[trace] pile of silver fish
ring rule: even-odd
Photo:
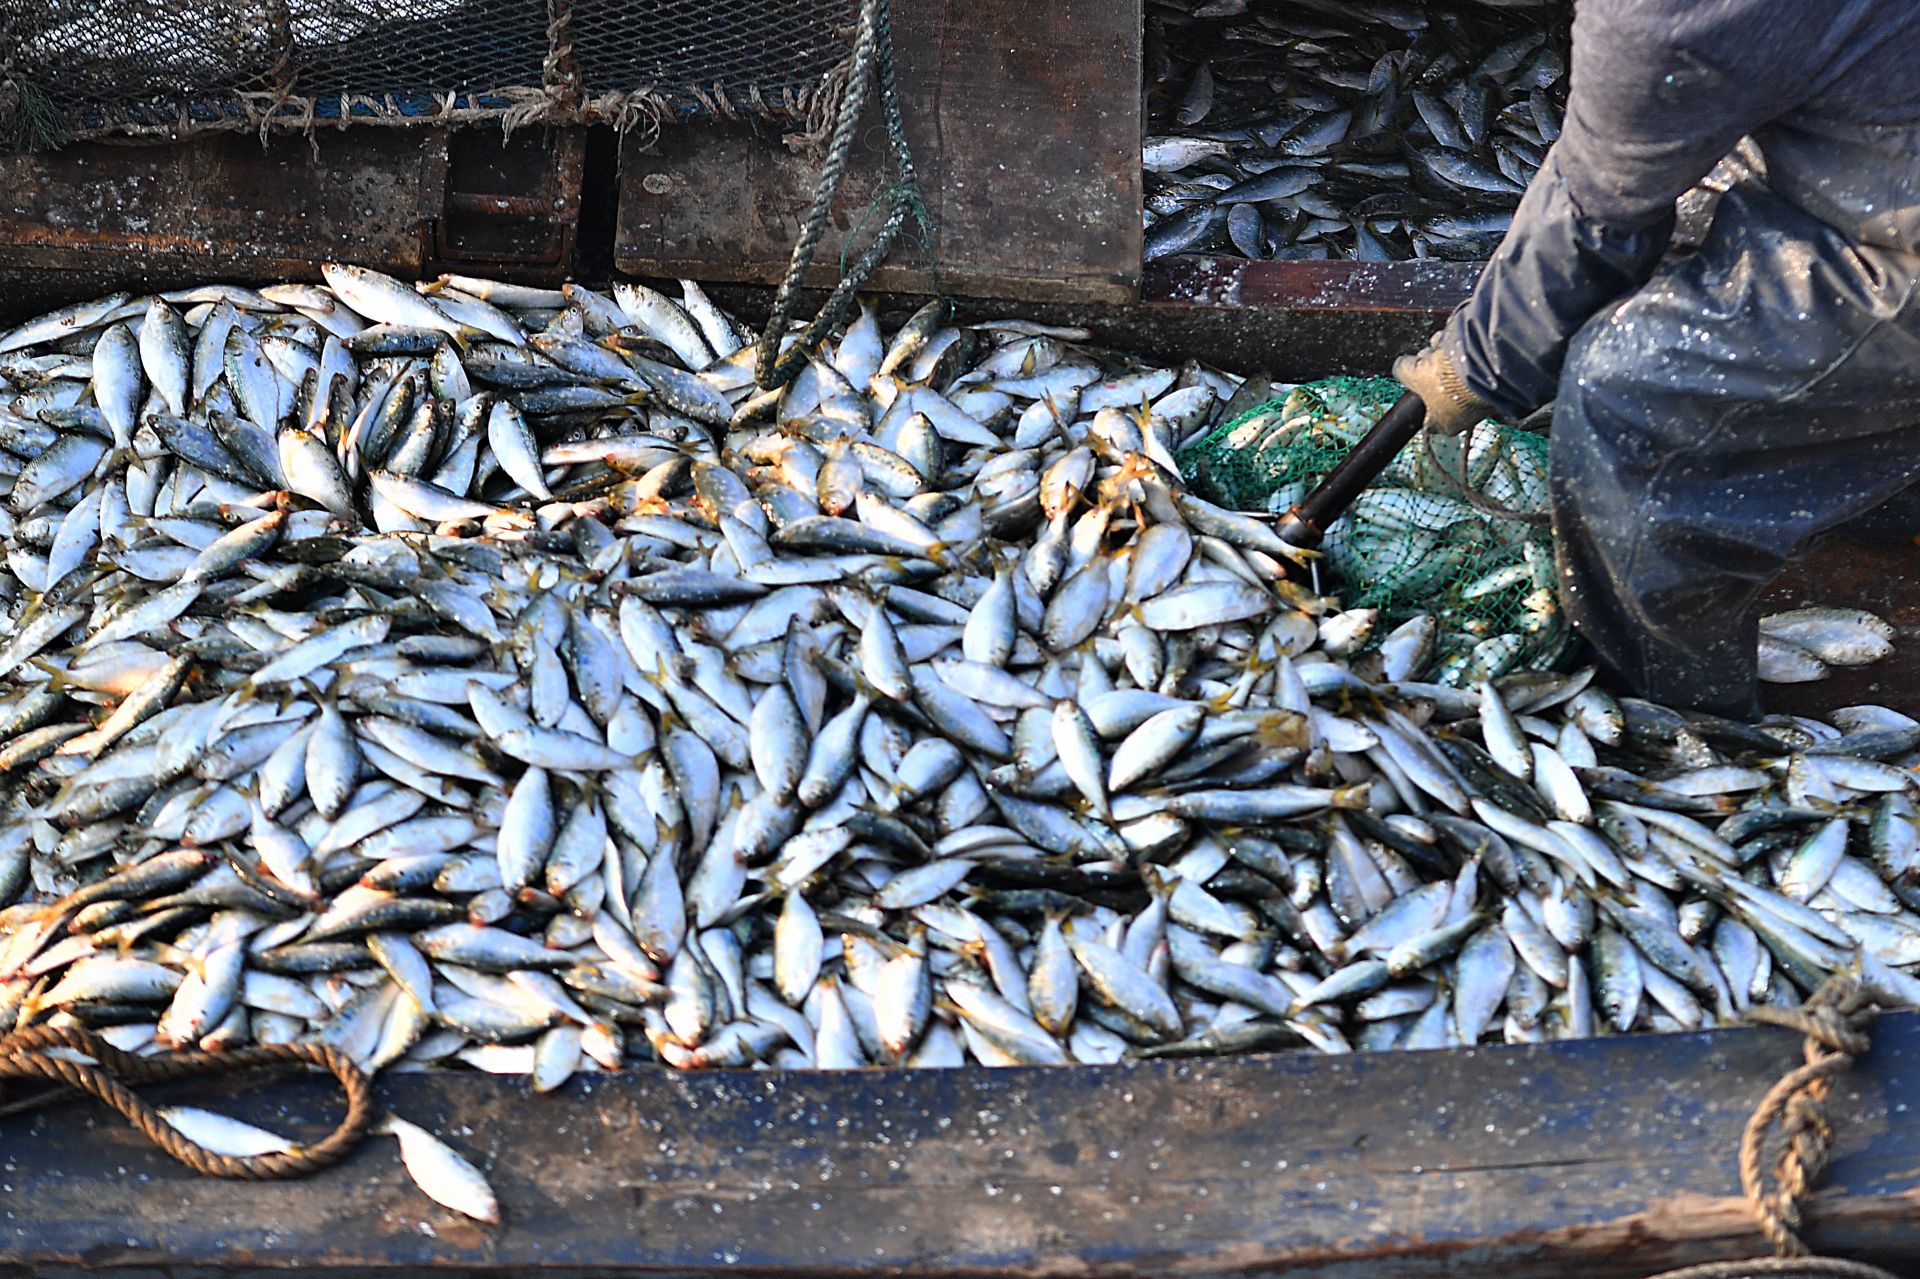
[[[1330,0],[1155,0],[1148,6],[1145,258],[1204,252],[1276,260],[1335,259],[1382,261],[1427,258],[1481,261],[1492,256],[1528,183],[1559,134],[1566,94],[1571,5],[1448,5],[1379,0],[1351,4]]]
[[[327,266],[323,283],[102,298],[0,334],[8,630],[0,643],[0,1027],[77,1023],[130,1050],[317,1039],[375,1068],[458,1063],[556,1088],[575,1074],[653,1061],[674,1067],[1069,1064],[1309,1046],[1328,1053],[1714,1026],[1857,969],[1892,1001],[1911,1001],[1920,957],[1920,721],[1877,706],[1741,725],[1609,696],[1586,671],[1428,682],[1436,625],[1421,617],[1391,630],[1288,579],[1301,557],[1264,522],[1186,493],[1168,455],[1228,409],[1236,378],[1129,362],[1077,333],[1006,320],[956,325],[935,302],[890,331],[867,309],[782,392],[760,393],[735,324],[690,284],[679,301],[640,285],[549,291],[453,277],[413,287],[361,268]],[[1801,616],[1795,641],[1815,646],[1864,623],[1833,609]]]

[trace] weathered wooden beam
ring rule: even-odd
[[[1205,256],[1182,256],[1159,260],[1146,269],[1142,290],[1143,302],[1210,308],[1304,312],[1326,311],[1375,315],[1412,314],[1423,316],[1448,313],[1469,295],[1485,264],[1427,260],[1383,263],[1343,261],[1276,262]]]
[[[1671,1265],[1754,1254],[1762,1246],[1740,1197],[1735,1161],[1739,1135],[1756,1100],[1800,1056],[1798,1038],[1777,1030],[1744,1030],[1513,1048],[1327,1057],[1301,1055],[1079,1069],[913,1071],[852,1074],[640,1071],[573,1084],[549,1097],[472,1073],[389,1075],[380,1088],[398,1113],[432,1127],[489,1169],[507,1221],[487,1229],[437,1208],[409,1185],[390,1141],[373,1140],[342,1167],[297,1183],[218,1183],[191,1176],[101,1109],[73,1106],[0,1122],[0,1275],[159,1267],[222,1274],[350,1269],[358,1274],[564,1275],[761,1273],[963,1275],[1497,1275],[1502,1279],[1637,1276]],[[1872,1052],[1834,1090],[1835,1158],[1811,1206],[1809,1238],[1818,1248],[1911,1269],[1920,1255],[1920,1015],[1883,1017]],[[282,1132],[318,1134],[334,1102],[318,1080],[284,1078],[213,1091],[219,1105]]]
[[[0,156],[0,293],[26,292],[71,277],[75,289],[166,287],[193,281],[312,277],[316,263],[336,256],[411,277],[424,269],[430,245],[430,222],[438,213],[447,162],[445,131],[365,129],[305,138],[216,135],[164,146],[82,142],[58,151]]]
[[[1337,374],[1384,375],[1396,355],[1419,346],[1469,292],[1480,268],[1475,264],[1446,263],[1256,262],[1221,258],[1185,257],[1158,261],[1145,268],[1139,302],[1114,304],[1070,296],[968,300],[959,308],[962,320],[1004,314],[1092,328],[1099,343],[1171,364],[1194,358],[1237,373],[1264,372],[1281,381],[1306,381]],[[715,297],[757,323],[764,322],[771,293],[762,285],[733,284],[714,287]],[[878,291],[894,324],[918,305],[918,297]],[[823,293],[811,290],[801,298],[804,308],[816,307]]]
[[[937,276],[924,270],[924,254],[911,234],[874,279],[874,288],[1021,299],[1126,301],[1136,294],[1141,258],[1140,0],[913,0],[892,5],[898,80],[908,136],[935,233]],[[794,154],[763,125],[672,126],[661,134],[656,151],[644,154],[631,138],[622,151],[616,265],[629,274],[765,283],[781,280],[819,178],[820,157]],[[866,214],[863,245],[885,210],[868,211],[890,180],[879,108],[870,103],[811,281],[831,285],[847,238]]]
[[[82,142],[51,153],[0,154],[0,323],[63,302],[117,290],[161,289],[216,280],[253,284],[290,278],[315,280],[322,261],[347,260],[410,279],[448,269],[554,284],[571,271],[586,137],[581,129],[523,130],[504,142],[497,130],[363,127],[306,137],[211,134],[173,143]]]

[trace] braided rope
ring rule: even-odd
[[[909,215],[916,217],[932,247],[930,220],[920,194],[897,95],[888,0],[862,0],[845,89],[815,195],[794,248],[786,275],[776,293],[769,319],[756,344],[756,384],[765,392],[787,385],[808,362],[817,346],[844,318],[856,291],[887,255]],[[870,77],[880,98],[896,180],[875,202],[885,202],[891,210],[874,239],[849,268],[843,251],[841,277],[793,347],[782,356],[778,346],[791,321],[802,282],[813,262],[834,201],[847,168],[858,121],[870,90]]]
[[[548,0],[548,22],[545,33],[548,46],[542,69],[542,86],[553,102],[555,111],[562,114],[579,110],[584,96],[570,30],[573,14],[573,0]]]
[[[1739,1168],[1742,1186],[1761,1231],[1778,1256],[1703,1264],[1662,1272],[1653,1279],[1753,1279],[1776,1276],[1786,1279],[1896,1279],[1889,1271],[1867,1263],[1815,1256],[1799,1234],[1803,1200],[1827,1165],[1834,1133],[1824,1108],[1833,1080],[1850,1068],[1871,1044],[1867,1031],[1877,1010],[1861,984],[1851,976],[1834,975],[1799,1008],[1754,1007],[1746,1014],[1749,1021],[1796,1030],[1802,1035],[1805,1064],[1788,1072],[1765,1095],[1749,1119],[1740,1143]],[[1770,1173],[1765,1169],[1766,1148],[1777,1139],[1780,1149]]]
[[[1849,978],[1833,977],[1798,1009],[1758,1007],[1749,1011],[1750,1020],[1794,1030],[1803,1036],[1804,1065],[1788,1073],[1762,1098],[1742,1137],[1739,1164],[1742,1186],[1752,1203],[1763,1234],[1781,1257],[1808,1256],[1810,1251],[1797,1232],[1802,1222],[1801,1201],[1826,1166],[1834,1133],[1823,1108],[1833,1079],[1849,1069],[1871,1043],[1866,1032],[1876,1010],[1859,983]],[[1771,1186],[1762,1162],[1768,1138],[1777,1126],[1782,1147],[1771,1172]]]
[[[137,1058],[82,1028],[42,1026],[0,1037],[0,1078],[36,1079],[77,1089],[106,1103],[170,1156],[200,1174],[230,1179],[271,1180],[303,1176],[338,1162],[357,1146],[377,1118],[371,1080],[349,1057],[330,1047],[311,1043],[266,1045],[219,1053],[192,1051]],[[337,1127],[320,1141],[281,1153],[244,1157],[217,1154],[186,1137],[156,1109],[133,1092],[127,1084],[165,1082],[263,1067],[304,1063],[327,1070],[341,1083],[348,1111]],[[27,1109],[58,1099],[55,1094],[34,1095],[8,1109]],[[87,1056],[92,1063],[76,1061],[55,1051],[60,1048]]]
[[[268,11],[270,27],[270,46],[275,57],[266,75],[276,107],[288,101],[292,96],[298,80],[298,74],[294,59],[295,43],[293,38],[291,13],[285,0],[270,0]],[[266,132],[263,128],[260,134],[262,145],[266,142]]]

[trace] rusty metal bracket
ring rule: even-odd
[[[572,263],[580,209],[586,130],[578,128],[523,129],[505,138],[491,130],[459,129],[448,132],[440,212],[424,229],[426,256],[439,266],[480,268],[530,281],[563,278]]]

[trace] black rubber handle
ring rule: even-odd
[[[1425,406],[1417,394],[1405,392],[1326,478],[1282,518],[1276,530],[1281,537],[1296,548],[1311,549],[1319,547],[1330,524],[1344,513],[1358,495],[1370,485],[1425,423]]]

